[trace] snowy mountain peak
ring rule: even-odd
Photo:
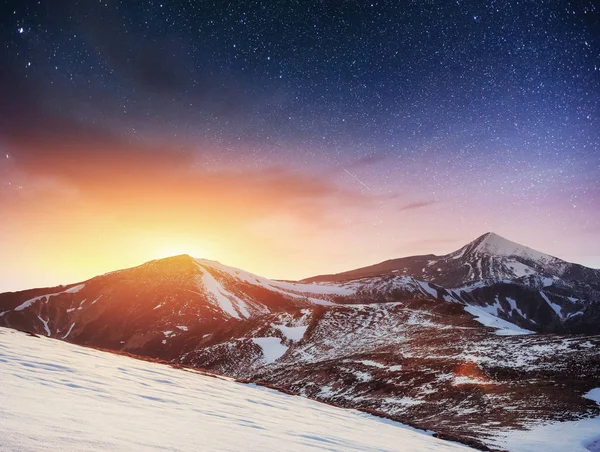
[[[531,259],[538,261],[548,261],[557,259],[549,255],[512,241],[492,232],[488,232],[479,237],[464,247],[466,252],[470,254],[477,254],[504,257],[516,256]]]

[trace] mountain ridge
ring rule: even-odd
[[[150,261],[140,265],[103,274],[78,283],[41,289],[36,289],[0,294],[0,318],[7,316],[21,304],[27,302],[36,303],[35,299],[69,293],[72,288],[82,285],[98,286],[123,283],[122,275],[128,275],[131,286],[148,279],[148,285],[164,280],[156,291],[164,291],[164,283],[176,291],[184,287],[187,291],[201,295],[207,291],[209,301],[224,312],[220,313],[211,308],[211,315],[240,318],[270,311],[258,298],[274,304],[275,310],[315,304],[376,302],[429,297],[483,309],[493,316],[531,331],[557,331],[589,333],[600,330],[595,322],[600,319],[600,271],[571,263],[508,240],[494,233],[489,232],[480,236],[457,250],[442,256],[428,255],[409,256],[337,274],[319,276],[298,281],[273,280],[212,260],[196,258],[185,254]],[[585,315],[588,310],[592,312],[591,318]],[[234,286],[233,290],[226,289],[228,285]]]
[[[494,254],[490,249],[490,243],[502,244],[506,247],[513,247],[516,249],[526,250],[535,255],[558,260],[574,265],[579,266],[593,270],[600,270],[563,260],[559,258],[536,250],[505,238],[495,233],[490,231],[479,236],[470,242],[456,250],[443,255],[429,254],[399,257],[385,260],[378,263],[346,271],[330,274],[318,275],[301,279],[302,282],[325,281],[338,280],[346,276],[350,279],[354,279],[360,276],[363,271],[365,273],[370,272],[369,276],[376,276],[379,272],[392,271],[408,260],[428,260],[452,257],[461,256],[465,253],[476,251],[480,245],[484,248],[484,254]]]
[[[0,294],[0,325],[62,340],[186,365],[237,378],[266,382],[307,397],[347,407],[379,411],[392,418],[404,419],[429,430],[449,432],[459,437],[493,444],[499,429],[527,428],[541,421],[553,422],[600,415],[600,408],[580,396],[600,385],[600,279],[593,268],[583,271],[571,263],[522,247],[515,254],[512,243],[488,234],[445,256],[424,255],[396,260],[394,266],[373,275],[356,274],[353,279],[290,282],[273,280],[215,261],[179,255],[112,272],[66,286]]]

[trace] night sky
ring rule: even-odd
[[[0,247],[6,256],[0,289],[67,282],[178,251],[215,259],[272,277],[297,278],[352,268],[403,255],[450,252],[488,230],[566,259],[600,268],[600,9],[591,1],[416,1],[364,2],[342,1],[254,2],[96,1],[15,1],[0,9]]]

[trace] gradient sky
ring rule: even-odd
[[[213,259],[270,277],[292,279],[345,270],[404,255],[451,252],[487,230],[568,260],[600,268],[600,12],[592,1],[331,1],[101,1],[19,0],[0,8],[0,291],[67,283],[172,254],[185,253]]]

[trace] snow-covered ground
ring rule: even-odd
[[[512,431],[503,436],[497,443],[499,447],[514,452],[600,452],[600,416],[576,421],[542,424],[526,431]]]
[[[534,452],[538,451],[557,452],[600,452],[600,417],[582,419],[577,421],[564,422],[542,423],[525,431],[514,430],[499,436],[497,444],[501,448],[516,452]],[[582,396],[600,404],[600,388],[595,388]]]
[[[471,450],[459,444],[439,440],[409,427],[352,410],[340,409],[299,397],[286,395],[265,388],[245,385],[231,381],[85,348],[47,338],[34,338],[12,330],[0,328],[0,451],[153,451],[268,451],[275,450],[298,451],[322,450],[339,451],[448,451]]]

